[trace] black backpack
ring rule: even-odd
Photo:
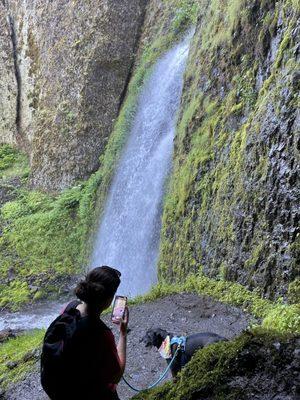
[[[75,308],[82,302],[78,301],[72,301],[66,308],[63,313],[54,320],[49,327],[46,332],[43,343],[41,359],[41,383],[43,388],[49,397],[53,400],[63,398],[71,372],[74,367],[72,364],[72,339],[76,331],[78,322],[81,317],[80,311]]]

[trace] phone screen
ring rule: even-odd
[[[114,303],[112,314],[112,322],[116,323],[117,324],[121,322],[124,317],[126,305],[127,303],[127,297],[123,296],[116,296]]]

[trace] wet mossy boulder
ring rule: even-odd
[[[286,337],[259,331],[243,334],[231,342],[221,342],[207,347],[197,352],[187,366],[183,369],[177,383],[170,382],[156,389],[144,392],[132,398],[137,400],[248,400],[274,398],[282,400],[296,399],[300,392],[300,337]]]

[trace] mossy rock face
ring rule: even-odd
[[[197,352],[181,373],[177,383],[168,383],[159,388],[142,393],[132,398],[138,400],[193,400],[197,399],[214,400],[229,399],[233,400],[264,399],[266,394],[285,400],[295,398],[300,392],[300,382],[298,373],[300,348],[300,337],[288,337],[272,335],[259,331],[243,334],[231,342],[222,342],[207,347]]]
[[[287,299],[288,286],[299,274],[299,248],[296,244],[298,232],[296,213],[300,198],[299,188],[296,183],[298,159],[299,121],[297,114],[297,95],[299,88],[299,78],[296,57],[299,8],[291,1],[276,2],[272,1],[256,2],[246,1],[203,1],[198,14],[198,22],[189,57],[176,136],[173,173],[165,200],[159,268],[160,277],[169,280],[182,280],[189,272],[197,272],[200,265],[207,276],[239,282],[251,289],[256,289],[269,298],[283,297]]]
[[[23,378],[29,372],[36,368],[36,364],[40,358],[41,351],[40,350],[43,338],[45,332],[42,329],[21,334],[17,337],[0,344],[0,389],[6,389],[8,385],[18,381]]]

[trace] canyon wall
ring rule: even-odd
[[[8,96],[3,87],[5,76],[1,77],[1,91],[3,95],[1,102],[6,118],[1,126],[0,135],[2,141],[15,143],[30,154],[32,173],[31,185],[50,191],[59,190],[70,186],[77,180],[86,178],[99,167],[99,157],[104,149],[126,90],[141,25],[143,20],[145,1],[141,0],[44,1],[36,0],[7,0],[1,7],[1,18],[10,21],[10,26],[1,27],[5,40],[1,46],[8,46],[9,51],[5,51],[5,57],[9,58],[4,65],[14,85]],[[10,107],[17,115],[10,113]]]
[[[198,21],[188,64],[175,145],[174,170],[164,210],[160,265],[161,276],[167,279],[183,279],[187,273],[201,270],[210,277],[240,282],[247,287],[269,297],[285,296],[299,284],[299,209],[300,199],[299,176],[299,84],[299,5],[292,1],[224,1],[203,2],[197,13]]]

